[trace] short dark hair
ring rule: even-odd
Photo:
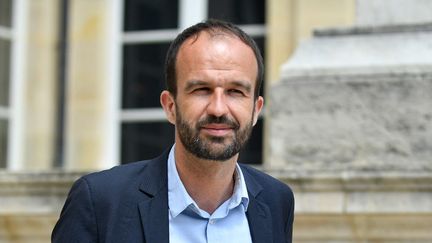
[[[209,20],[196,24],[186,29],[175,38],[171,44],[168,50],[165,62],[165,80],[167,89],[175,98],[177,94],[176,69],[176,61],[178,52],[182,44],[188,39],[193,36],[196,36],[203,31],[210,32],[217,32],[224,33],[236,36],[253,50],[256,58],[258,69],[256,80],[256,84],[254,92],[254,98],[257,99],[259,95],[260,88],[264,77],[264,69],[263,58],[257,45],[253,39],[242,30],[233,24],[221,20],[209,19]]]

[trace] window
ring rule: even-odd
[[[121,151],[123,162],[126,163],[136,161],[140,159],[157,157],[163,151],[167,149],[169,145],[173,143],[174,139],[174,126],[167,122],[141,122],[139,123],[126,123],[122,125],[122,136]]]
[[[208,16],[209,18],[222,19],[232,22],[239,25],[264,24],[265,20],[265,0],[209,0]]]
[[[265,8],[265,2],[261,0],[248,1],[244,0],[181,0],[177,1],[169,0],[158,1],[146,0],[126,0],[124,6],[123,47],[121,93],[121,156],[120,160],[124,163],[155,157],[169,147],[174,142],[174,127],[166,120],[164,112],[160,106],[159,99],[160,92],[165,88],[164,77],[164,63],[166,52],[170,43],[182,29],[196,22],[208,18],[215,18],[230,21],[238,25],[255,39],[262,51],[264,50],[265,34],[264,20]],[[240,161],[256,164],[262,162],[262,139],[263,121],[262,116],[255,127],[250,141],[242,153]]]
[[[0,26],[7,27],[11,27],[12,20],[11,15],[12,17],[12,0],[0,0]]]
[[[0,119],[0,168],[6,168],[7,149],[8,129],[8,124],[7,120]]]
[[[152,0],[125,0],[125,7],[124,30],[127,31],[141,31],[146,30],[169,29],[177,29],[178,11],[178,2],[175,0],[160,0],[156,1]]]
[[[0,106],[3,107],[7,107],[9,104],[9,89],[10,69],[10,40],[8,39],[4,39],[0,37]]]
[[[164,57],[169,47],[169,43],[158,43],[156,44],[125,45],[123,52],[123,58],[124,62],[123,67],[122,107],[125,109],[136,108],[151,108],[160,107],[159,98],[160,93],[164,88]]]
[[[11,40],[12,4],[11,0],[0,0],[0,168],[6,168],[7,152],[8,131],[9,121],[9,111],[10,73],[11,51]]]

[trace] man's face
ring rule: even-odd
[[[201,32],[197,39],[191,38],[182,45],[179,51],[176,64],[177,76],[177,95],[174,101],[175,115],[175,120],[176,130],[176,143],[181,143],[189,152],[202,159],[225,161],[238,154],[239,150],[244,146],[250,135],[252,128],[263,105],[262,96],[254,101],[254,91],[257,74],[257,63],[252,49],[237,38],[229,35],[223,34],[212,36],[205,32]]]
[[[251,116],[249,123],[244,125],[241,129],[240,123],[236,120],[227,116],[218,117],[211,115],[207,115],[194,124],[190,124],[187,120],[182,117],[179,107],[176,105],[177,114],[176,121],[176,128],[180,139],[182,143],[189,152],[200,158],[210,160],[225,161],[235,156],[246,143],[250,136],[253,125],[253,120]],[[201,131],[207,127],[215,127],[228,128],[232,130],[232,132],[226,136],[217,135],[216,132],[202,135]]]

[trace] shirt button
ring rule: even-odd
[[[216,222],[216,220],[214,219],[210,219],[209,222],[211,224],[215,224]]]

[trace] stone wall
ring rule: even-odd
[[[359,8],[358,23],[365,24],[347,28],[316,29],[314,37],[300,44],[293,57],[282,66],[281,81],[272,87],[270,104],[268,108],[269,156],[266,164],[273,170],[279,170],[275,175],[286,180],[294,189],[296,198],[295,242],[432,242],[431,226],[432,214],[432,22],[407,22],[402,18],[396,17],[403,12],[392,12],[394,6],[387,1],[385,5],[367,1],[369,5]],[[371,5],[396,18],[383,19],[376,23],[365,22],[361,19],[372,12],[366,11]],[[429,6],[425,1],[412,1],[413,4],[422,4]],[[407,11],[419,8],[411,6]],[[416,20],[425,20],[420,16]]]
[[[34,172],[30,173],[24,172],[10,172],[0,171],[0,243],[43,243],[50,242],[50,235],[72,183],[82,174],[80,173],[72,173],[58,172],[40,173]]]
[[[312,171],[272,170],[270,174],[288,183],[295,192],[296,206],[296,212],[294,228],[294,242],[350,242],[407,242],[430,242],[432,238],[430,223],[432,219],[432,174],[427,172],[419,173],[412,173],[408,172],[403,174],[393,172],[383,173],[370,171],[366,172]]]

